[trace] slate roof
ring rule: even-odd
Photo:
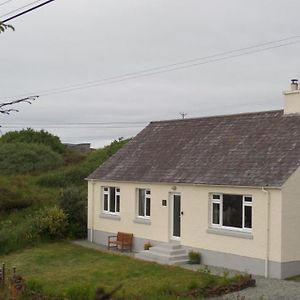
[[[126,181],[164,183],[176,183],[222,185],[243,186],[265,186],[280,187],[300,165],[300,115],[284,115],[282,110],[274,111],[188,119],[152,122],[119,151],[91,174],[87,179],[96,179],[104,181]]]

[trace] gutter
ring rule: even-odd
[[[248,188],[255,189],[262,189],[262,187],[260,186],[234,185],[216,184],[198,183],[193,183],[173,182],[160,182],[148,181],[128,180],[112,180],[97,178],[99,179],[93,178],[94,179],[85,178],[85,180],[89,181],[108,182],[115,183],[144,184],[154,184],[161,185],[182,186],[198,186],[203,187],[226,188],[245,188],[250,189]],[[266,188],[271,189],[275,189],[279,190],[282,188],[279,186],[269,186]]]
[[[267,207],[266,212],[266,244],[265,263],[265,277],[268,278],[269,276],[269,247],[270,249],[269,243],[270,227],[269,223],[270,215],[270,192],[263,187],[262,188],[261,187],[263,193],[264,192],[266,196],[266,203]]]

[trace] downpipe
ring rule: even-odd
[[[92,181],[92,203],[91,220],[91,229],[90,242],[93,243],[94,239],[94,189],[95,183],[93,179]]]
[[[266,236],[266,244],[265,263],[265,277],[268,278],[269,276],[269,243],[270,227],[269,223],[270,215],[270,195],[269,191],[262,187],[262,191],[265,193],[266,197]]]

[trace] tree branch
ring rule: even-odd
[[[4,32],[5,30],[9,28],[10,29],[14,31],[15,31],[15,29],[12,25],[6,24],[0,21],[0,34]]]
[[[0,103],[0,113],[9,115],[12,112],[18,112],[18,110],[13,108],[6,108],[12,105],[14,105],[20,103],[26,103],[30,104],[40,96],[37,95],[35,96],[31,96],[24,98],[8,102]]]

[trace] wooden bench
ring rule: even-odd
[[[128,248],[131,252],[132,250],[133,234],[130,233],[118,232],[116,236],[108,236],[108,249],[115,248],[119,249],[123,252],[124,248]]]

